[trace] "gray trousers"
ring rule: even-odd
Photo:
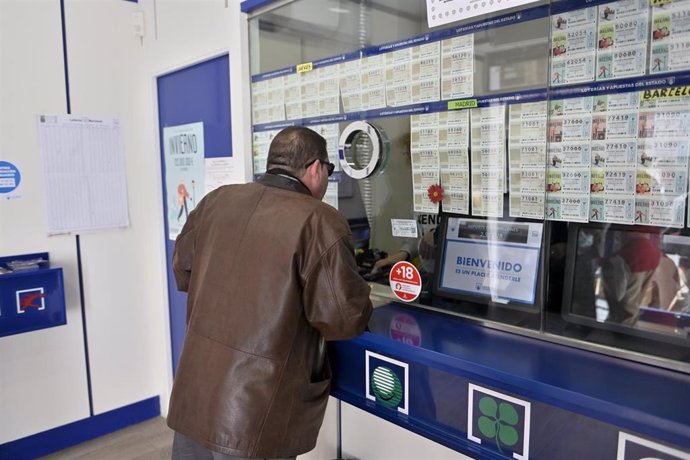
[[[174,436],[172,452],[172,460],[263,460],[261,459],[250,459],[243,457],[239,457],[222,454],[208,449],[200,445],[191,439],[180,433],[175,432]],[[265,460],[295,460],[296,456],[283,459],[262,459]]]

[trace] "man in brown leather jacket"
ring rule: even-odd
[[[176,431],[172,459],[293,458],[314,448],[329,396],[331,371],[325,353],[325,341],[353,338],[364,331],[372,310],[367,283],[359,276],[354,257],[352,238],[346,219],[336,210],[322,201],[333,166],[329,163],[325,139],[306,127],[288,127],[275,136],[269,149],[267,173],[256,183],[223,186],[207,195],[191,214],[176,242],[173,263],[178,289],[188,292],[187,332],[172,391],[167,424]]]

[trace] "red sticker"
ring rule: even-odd
[[[394,294],[401,300],[409,302],[416,300],[421,291],[421,277],[418,270],[412,263],[402,261],[395,264],[391,270],[389,276],[390,287]]]

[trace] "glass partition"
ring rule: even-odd
[[[271,137],[285,126],[297,124],[311,127],[327,139],[332,160],[338,165],[324,200],[339,209],[351,224],[361,275],[371,282],[375,303],[398,302],[459,315],[501,329],[653,362],[668,367],[690,370],[690,289],[687,278],[690,256],[686,212],[690,122],[690,2],[684,0],[596,2],[536,2],[505,10],[493,8],[493,2],[476,3],[491,12],[429,27],[426,2],[386,0],[299,0],[277,3],[249,19],[252,80],[253,148],[255,175],[263,174]],[[405,277],[404,260],[412,264],[418,274]]]

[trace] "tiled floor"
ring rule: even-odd
[[[173,431],[166,426],[165,419],[158,417],[141,423],[44,457],[40,460],[148,460],[167,460],[171,458]]]

